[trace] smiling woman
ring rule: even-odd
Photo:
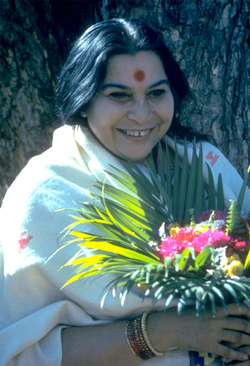
[[[0,212],[0,255],[0,349],[0,366],[38,365],[43,366],[189,366],[197,364],[222,365],[221,357],[234,360],[236,365],[250,366],[248,359],[250,340],[250,309],[244,305],[240,308],[235,304],[229,304],[227,316],[222,308],[218,308],[216,320],[209,311],[204,311],[202,319],[197,317],[193,307],[185,309],[180,317],[177,313],[175,303],[165,312],[165,300],[161,299],[154,305],[149,298],[142,301],[142,294],[136,288],[128,294],[125,304],[121,306],[120,300],[109,295],[105,298],[105,306],[101,308],[100,303],[107,285],[115,277],[107,275],[97,275],[91,280],[86,276],[64,287],[65,283],[74,276],[74,268],[64,265],[72,257],[76,262],[80,260],[78,242],[64,246],[65,242],[72,239],[68,231],[64,236],[59,236],[63,229],[72,227],[72,217],[63,209],[95,201],[98,213],[102,214],[101,202],[96,194],[96,181],[108,181],[111,188],[120,184],[111,174],[119,170],[125,174],[124,157],[134,161],[128,163],[149,175],[144,159],[154,156],[152,160],[165,162],[154,148],[159,140],[165,152],[167,144],[171,150],[171,160],[180,170],[179,157],[183,156],[183,138],[191,139],[195,134],[181,126],[176,116],[182,101],[190,95],[187,80],[158,33],[140,20],[115,19],[98,23],[89,28],[76,42],[60,74],[56,91],[58,115],[64,125],[55,132],[52,147],[41,155],[32,159],[18,177],[7,193]],[[211,171],[217,178],[223,168],[226,173],[225,205],[233,195],[238,195],[242,180],[221,153],[209,143],[201,141],[204,153],[204,168],[210,162]],[[100,237],[108,235],[103,220],[98,221],[98,228],[93,227],[91,221],[83,218],[81,224],[85,240],[89,234]],[[93,260],[93,250],[81,249],[81,256]],[[199,352],[213,353],[219,356],[213,361],[208,357],[200,356]],[[170,135],[178,137],[177,151]],[[250,197],[243,206],[249,212]],[[192,155],[194,146],[190,143],[187,151]],[[122,234],[124,226],[120,224],[118,236]],[[202,175],[206,183],[206,168]],[[122,206],[114,199],[120,210]],[[171,171],[172,166],[164,167]]]
[[[171,124],[174,112],[174,99],[169,84],[168,79],[159,56],[151,51],[141,51],[133,55],[122,55],[112,56],[108,62],[107,71],[101,90],[97,95],[90,103],[86,112],[89,128],[93,133],[106,148],[116,156],[128,158],[134,161],[138,161],[148,156],[148,155],[161,138],[166,134]],[[134,77],[135,71],[136,73],[139,67],[146,78],[139,83]]]

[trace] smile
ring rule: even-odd
[[[125,130],[120,130],[127,135],[135,137],[143,137],[149,134],[151,130],[152,129],[148,129],[143,131]]]

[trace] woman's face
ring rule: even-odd
[[[174,101],[170,86],[160,58],[152,51],[141,51],[134,55],[116,55],[111,57],[108,63],[106,76],[100,91],[91,103],[86,111],[89,127],[97,138],[110,152],[119,157],[125,157],[134,161],[138,161],[146,157],[170,127],[174,111]]]

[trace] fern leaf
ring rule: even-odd
[[[236,201],[232,200],[231,203],[228,213],[227,219],[226,222],[226,228],[225,233],[228,235],[232,235],[239,234],[245,232],[245,228],[244,225],[241,220],[240,211],[239,213],[238,205]]]

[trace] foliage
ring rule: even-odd
[[[166,298],[166,307],[174,297],[179,297],[178,310],[180,312],[190,298],[195,299],[197,312],[202,312],[209,300],[214,314],[218,300],[226,308],[226,295],[238,302],[239,293],[245,298],[249,298],[250,290],[250,282],[245,278],[235,278],[225,275],[218,264],[225,253],[225,249],[216,250],[213,245],[208,245],[198,254],[191,248],[186,248],[179,254],[175,255],[173,261],[168,257],[163,261],[156,249],[155,243],[159,241],[158,229],[164,221],[166,226],[177,221],[181,226],[190,222],[190,210],[193,209],[194,217],[200,216],[205,207],[205,197],[208,197],[208,208],[224,209],[223,185],[221,175],[217,183],[218,189],[216,193],[213,175],[208,166],[209,181],[207,186],[204,185],[202,171],[203,167],[202,148],[196,155],[196,144],[194,140],[192,163],[188,166],[187,149],[186,141],[183,159],[179,160],[178,154],[175,154],[175,162],[173,166],[170,153],[167,147],[158,146],[159,165],[155,163],[151,155],[148,160],[149,177],[133,162],[124,163],[127,173],[112,166],[115,173],[108,172],[120,185],[120,189],[105,182],[97,181],[94,186],[99,190],[100,194],[89,193],[92,198],[92,203],[83,203],[83,207],[76,209],[78,216],[72,215],[75,221],[65,229],[66,234],[71,234],[75,238],[67,244],[78,243],[80,249],[76,256],[68,261],[64,266],[77,266],[76,273],[64,286],[69,284],[83,277],[101,274],[115,274],[113,281],[109,284],[102,301],[102,305],[107,294],[111,291],[115,294],[117,287],[121,288],[121,301],[123,305],[127,295],[134,285],[146,286],[145,296],[152,294],[153,303],[162,298]],[[227,232],[239,234],[243,229],[236,202],[233,202],[230,208],[227,223]],[[75,227],[89,222],[93,227],[103,233],[99,235],[77,231]],[[239,197],[241,206],[246,185],[242,189]],[[248,254],[245,265],[245,270],[249,270],[250,258]],[[91,255],[85,255],[86,248],[90,251]]]

